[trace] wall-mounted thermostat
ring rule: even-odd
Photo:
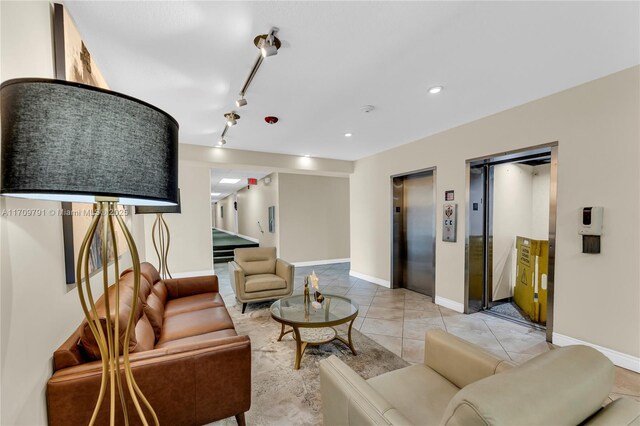
[[[443,206],[443,241],[450,242],[456,242],[457,214],[457,204],[453,203],[445,203]]]

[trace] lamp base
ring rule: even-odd
[[[120,301],[119,274],[119,262],[115,232],[114,219],[122,231],[132,258],[134,278],[133,292],[138,295],[140,287],[140,261],[137,248],[131,234],[121,216],[116,214],[118,198],[96,198],[94,215],[80,248],[76,271],[76,279],[79,298],[85,317],[99,347],[102,363],[102,378],[97,401],[89,424],[93,425],[106,395],[107,381],[109,385],[110,425],[115,425],[116,403],[116,387],[118,392],[126,425],[129,423],[124,390],[120,372],[123,370],[127,389],[138,415],[145,426],[149,424],[141,405],[143,404],[157,426],[159,424],[157,416],[135,381],[129,359],[129,348],[127,343],[131,334],[134,330],[134,318],[138,297],[133,297],[133,304],[124,332],[124,344],[120,349],[120,323],[117,319]],[[105,311],[105,327],[99,318],[90,284],[89,265],[93,243],[96,236],[96,229],[101,237],[103,288]],[[110,314],[108,259],[109,242],[113,249],[115,274],[114,293],[116,320],[112,319]],[[120,355],[122,351],[122,367],[120,363]]]

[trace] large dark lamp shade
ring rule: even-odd
[[[153,206],[151,205],[135,206],[135,214],[177,214],[181,213],[180,191],[178,188],[178,197],[177,204],[168,206],[164,205],[157,205]]]
[[[170,115],[155,107],[132,97],[82,84],[57,80],[37,79],[18,79],[7,81],[0,86],[0,106],[2,138],[2,155],[0,163],[0,194],[7,196],[74,202],[94,202],[95,196],[120,198],[118,203],[128,205],[157,205],[171,206],[178,203],[178,123]]]

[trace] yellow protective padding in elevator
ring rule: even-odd
[[[535,322],[546,323],[547,299],[548,249],[548,241],[542,240],[535,240],[518,236],[516,239],[517,259],[516,268],[516,279],[514,291],[514,302]]]

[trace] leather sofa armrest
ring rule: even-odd
[[[135,380],[161,420],[165,419],[167,424],[206,424],[218,419],[232,416],[249,410],[251,401],[251,344],[248,336],[236,336],[210,341],[131,354],[131,365]],[[48,380],[47,389],[48,421],[51,426],[74,424],[88,424],[100,385],[102,370],[101,362],[98,361],[59,370]],[[102,407],[103,414],[108,411],[108,397]],[[128,406],[131,414],[135,409],[129,399]]]
[[[511,368],[516,365],[512,362],[504,360],[492,354],[473,344],[441,330],[431,330],[426,333],[425,342],[425,365],[433,370],[460,388],[484,378]]]
[[[169,299],[174,299],[198,294],[219,291],[218,278],[216,275],[210,275],[206,276],[190,277],[163,280],[168,292]]]
[[[596,426],[619,425],[640,425],[640,402],[626,397],[622,397],[603,407],[599,412],[598,412],[584,423],[585,426]]]
[[[243,269],[238,263],[234,261],[230,261],[228,264],[230,280],[231,286],[237,298],[242,299],[245,294],[245,274]]]
[[[411,424],[408,420],[383,397],[379,394],[362,378],[336,356],[332,355],[328,358],[320,361],[320,381],[323,417],[323,424],[337,426],[341,425],[398,424]]]
[[[290,263],[278,258],[276,261],[276,275],[284,279],[287,284],[287,288],[293,289],[293,284],[295,267]]]

